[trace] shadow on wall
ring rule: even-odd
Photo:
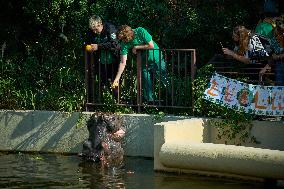
[[[56,148],[63,137],[67,132],[68,134],[73,127],[74,130],[74,124],[75,126],[80,115],[73,115],[59,112],[55,113],[56,112],[47,111],[43,113],[39,111],[16,112],[12,111],[8,111],[1,115],[3,115],[0,120],[5,120],[4,123],[5,130],[7,138],[11,138],[9,141],[15,150],[19,149],[22,150],[34,150],[49,151]]]

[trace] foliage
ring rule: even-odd
[[[245,142],[258,143],[255,138],[255,137],[250,135],[250,131],[252,127],[252,122],[254,118],[252,114],[250,114],[216,104],[217,103],[212,103],[202,98],[204,94],[203,94],[209,82],[214,70],[213,66],[209,64],[198,70],[196,78],[194,82],[194,100],[195,104],[194,109],[195,115],[201,116],[205,115],[209,117],[220,118],[218,119],[210,119],[210,124],[217,128],[218,132],[217,139],[224,139],[227,144],[227,140],[232,141],[236,145],[240,145]]]
[[[1,13],[0,21],[2,30],[0,32],[1,58],[1,80],[1,99],[0,108],[13,109],[28,109],[74,111],[79,111],[83,109],[85,100],[84,71],[84,56],[82,48],[88,26],[88,18],[93,14],[101,15],[104,19],[117,25],[128,24],[134,28],[140,26],[145,27],[152,35],[154,40],[163,48],[197,48],[197,64],[200,69],[217,51],[217,45],[220,40],[229,46],[231,39],[231,29],[238,24],[245,24],[252,27],[257,21],[256,12],[257,6],[247,6],[247,2],[235,0],[230,1],[216,0],[203,0],[199,1],[193,0],[163,0],[159,1],[151,0],[140,1],[134,0],[42,0],[26,0],[20,1],[13,0],[9,1],[1,1],[0,5]],[[207,111],[208,107],[202,107],[201,99],[196,105],[196,111],[198,115],[214,116],[213,112]],[[196,84],[195,90],[202,90]],[[123,98],[127,101],[129,93]],[[257,4],[257,0],[249,1]],[[182,87],[185,83],[179,82]],[[112,111],[114,107],[109,107]]]
[[[8,108],[13,107],[18,108],[18,104],[16,100],[17,96],[17,92],[14,86],[15,80],[10,78],[4,79],[0,77],[0,99],[1,99],[0,103],[0,107],[3,108],[10,109]]]
[[[218,132],[217,137],[217,139],[221,140],[225,140],[224,141],[226,145],[230,140],[231,144],[237,145],[241,145],[247,143],[259,143],[254,136],[252,136],[250,131],[251,131],[253,125],[252,122],[252,116],[248,114],[242,113],[225,108],[223,108],[223,112],[227,111],[226,115],[222,116],[222,119],[210,119],[209,124],[217,128]]]
[[[253,0],[249,2],[236,0],[227,1],[221,0],[162,0],[158,1],[154,0],[58,0],[26,0],[18,1],[0,1],[0,10],[1,14],[0,21],[0,43],[1,47],[0,66],[1,70],[0,83],[0,109],[29,109],[67,111],[81,111],[84,106],[86,92],[84,84],[84,54],[82,48],[88,26],[88,19],[91,15],[96,14],[117,25],[127,24],[134,28],[140,26],[146,28],[152,35],[154,40],[163,48],[196,48],[198,73],[193,86],[194,104],[194,114],[198,116],[219,117],[223,118],[223,123],[215,122],[214,125],[221,129],[219,134],[230,139],[240,133],[248,137],[245,128],[251,126],[252,117],[206,101],[202,97],[204,91],[213,71],[213,67],[209,65],[204,66],[212,56],[220,51],[219,41],[226,47],[231,47],[231,32],[233,27],[239,24],[243,24],[252,30],[259,18],[258,14],[262,4],[257,0]],[[122,90],[126,91],[121,98],[124,102],[135,99],[132,93],[136,91],[135,70],[135,63],[131,62],[131,68],[134,73],[129,70],[123,76]],[[114,100],[108,89],[102,93],[103,101],[106,106],[96,108],[100,111],[133,113],[133,108],[112,105]],[[172,75],[174,83],[176,96],[180,96],[181,103],[188,102],[188,96],[177,89],[179,88],[190,87],[191,79],[187,77],[183,78],[184,82]],[[168,110],[146,107],[144,111],[162,117]],[[187,110],[175,110],[174,114],[188,115],[193,113]],[[230,133],[223,126],[231,128]],[[251,3],[255,6],[247,6]],[[129,85],[134,87],[129,89]]]
[[[13,37],[13,33],[5,38],[1,38],[1,42],[4,42],[2,46],[2,62],[1,60],[3,81],[9,81],[9,76],[15,80],[14,85],[16,95],[11,98],[18,104],[2,104],[0,108],[21,109],[31,109],[62,110],[67,111],[80,110],[84,101],[85,92],[84,89],[84,67],[82,63],[82,53],[80,49],[82,45],[83,41],[80,35],[83,28],[82,21],[87,16],[85,11],[87,2],[81,1],[77,7],[74,1],[37,1],[29,0],[22,4],[23,10],[19,16],[23,18],[25,25],[14,22],[18,26],[17,31]],[[17,2],[11,1],[11,9],[18,9]]]

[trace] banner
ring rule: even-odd
[[[260,115],[275,116],[284,116],[284,86],[269,86],[255,85],[249,84],[233,79],[228,78],[219,74],[215,73],[212,77],[209,84],[208,88],[204,91],[204,98],[212,102],[248,113]]]

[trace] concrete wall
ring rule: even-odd
[[[284,179],[284,137],[284,124],[280,122],[266,122],[254,121],[251,133],[260,143],[254,143],[250,141],[239,141],[238,134],[234,140],[224,139],[219,139],[216,137],[219,131],[218,129],[210,125],[209,119],[194,118],[182,120],[158,123],[155,125],[154,138],[154,168],[156,171],[177,172],[181,172],[205,175],[209,175],[231,177],[237,177],[247,179],[271,178],[278,179]],[[242,146],[230,145],[225,145],[225,140],[227,144],[234,143],[241,143]],[[226,126],[223,130],[222,131],[226,130]]]
[[[77,153],[81,152],[83,141],[88,138],[88,132],[86,126],[86,121],[90,117],[91,113],[84,112],[83,114],[76,112],[69,114],[70,113],[47,111],[24,111],[2,110],[0,113],[0,150],[42,151],[47,152],[54,152]],[[217,130],[208,124],[208,119],[179,116],[167,116],[160,118],[152,115],[138,114],[127,114],[122,116],[124,120],[124,125],[127,131],[124,143],[125,154],[129,156],[135,156],[154,157],[154,129],[158,127],[154,124],[165,122],[172,124],[167,131],[171,136],[201,142],[224,143],[224,141],[216,139]],[[256,144],[247,143],[243,145],[273,149],[284,150],[284,124],[280,122],[256,121],[252,129],[252,134],[262,143]],[[175,130],[176,120],[179,126],[184,128],[183,132]]]
[[[247,138],[245,142],[240,140],[241,134],[236,135],[236,138],[230,140],[225,137],[220,138],[219,140],[217,136],[220,131],[220,129],[215,128],[217,127],[212,126],[208,123],[208,119],[204,119],[203,122],[203,126],[204,124],[207,128],[207,132],[208,136],[204,142],[209,142],[219,144],[225,144],[223,143],[229,144],[240,145],[250,147],[263,148],[268,149],[279,150],[284,151],[284,123],[279,121],[253,121],[253,126],[251,129],[250,133],[250,137],[255,137],[255,139],[260,143],[256,143],[249,140],[251,138]],[[249,130],[247,127],[247,131]],[[245,134],[245,132],[242,133]]]
[[[2,110],[0,113],[0,150],[34,151],[68,153],[80,153],[82,149],[82,144],[88,137],[88,131],[86,126],[86,122],[92,113],[86,112],[82,114],[77,112],[71,113],[48,111],[24,111]],[[154,149],[154,124],[163,121],[173,121],[190,117],[168,116],[161,118],[152,115],[138,114],[128,114],[126,115],[121,115],[124,121],[124,125],[127,131],[124,143],[125,155],[130,156],[134,156],[153,157]]]
[[[197,143],[193,142],[176,140],[176,141],[167,142],[163,144],[159,155],[159,159],[166,168],[173,168],[177,170],[176,172],[182,172],[182,170],[195,170],[211,172],[211,174],[225,175],[229,174],[231,176],[232,174],[253,177],[263,178],[284,179],[284,151],[248,147],[231,145],[207,143]],[[162,170],[166,171],[167,169]]]
[[[82,142],[89,135],[85,127],[80,128],[76,127],[77,120],[79,119],[79,113],[74,113],[70,114],[58,112],[47,111],[43,112],[39,111],[0,111],[0,150],[38,151],[49,152],[69,152],[74,153],[80,151]]]

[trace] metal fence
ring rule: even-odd
[[[103,53],[99,52],[91,53],[85,51],[85,71],[86,91],[87,95],[86,100],[86,111],[92,111],[102,106],[123,106],[132,107],[135,112],[142,112],[147,107],[152,107],[172,109],[187,109],[192,110],[194,102],[193,97],[192,84],[194,79],[196,66],[196,54],[195,49],[165,49],[161,50],[157,49],[153,49],[149,50],[145,50],[137,51],[137,55],[129,54],[125,70],[120,80],[120,84],[118,88],[112,89],[111,84],[115,77],[119,60],[117,60],[112,64],[108,64],[106,58],[101,58]],[[110,52],[105,51],[104,57],[107,57]]]
[[[208,64],[212,64],[214,67],[216,72],[228,77],[235,79],[240,79],[248,83],[262,85],[284,85],[284,83],[278,82],[275,75],[281,71],[279,67],[280,64],[279,61],[272,61],[268,59],[266,60],[256,60],[256,62],[252,64],[246,64],[239,62],[231,57],[226,55],[216,54],[211,59],[208,63]]]

